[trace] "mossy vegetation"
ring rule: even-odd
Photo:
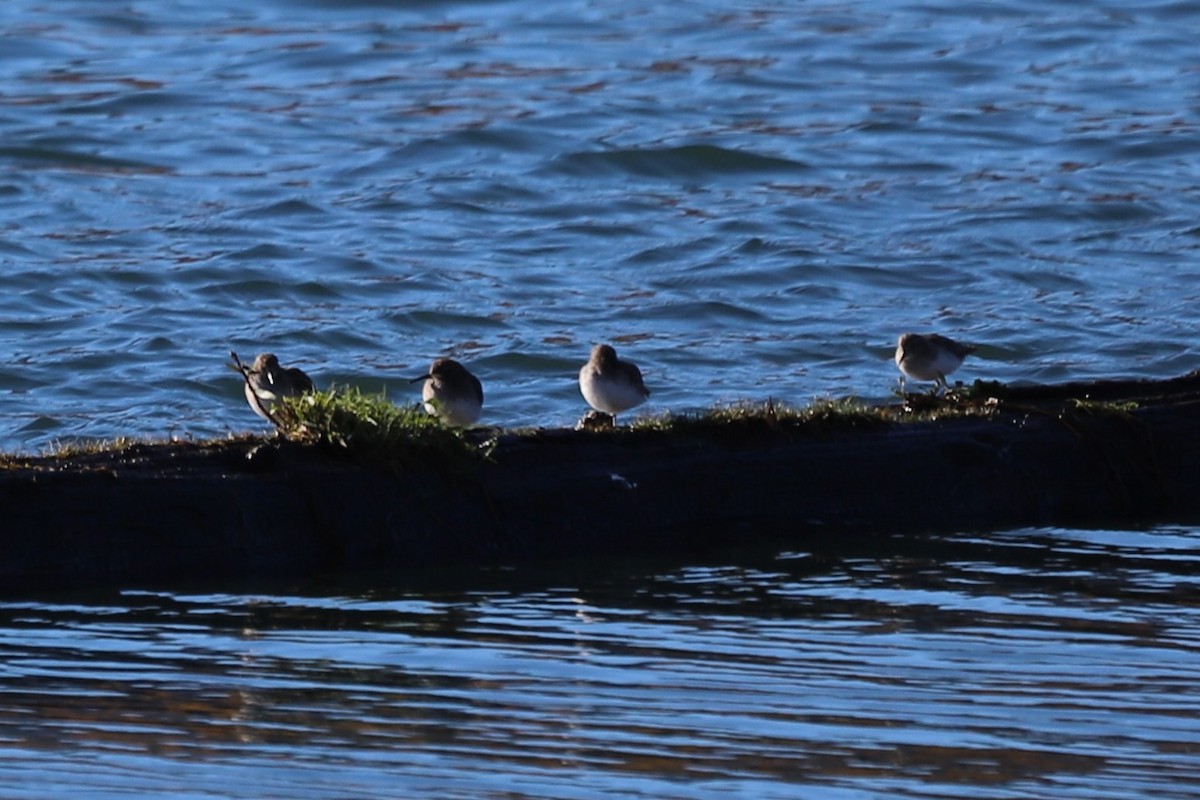
[[[235,442],[251,443],[259,439],[252,434],[231,434],[225,437],[212,439],[195,439],[189,436],[151,437],[117,437],[110,439],[81,438],[70,440],[55,441],[41,452],[40,458],[53,460],[84,459],[90,456],[127,456],[134,457],[151,449],[169,447],[200,451],[223,448]],[[23,457],[27,462],[30,457]]]
[[[132,437],[117,437],[113,439],[80,439],[65,441],[56,441],[49,445],[42,453],[45,457],[56,458],[71,458],[102,453],[121,453],[139,445],[151,444],[151,440]]]
[[[14,453],[0,454],[0,470],[22,470],[47,471],[89,469],[94,467],[109,468],[113,466],[162,457],[164,453],[223,452],[231,445],[261,443],[261,438],[252,434],[230,434],[226,437],[211,439],[195,439],[189,436],[151,437],[117,437],[109,439],[83,437],[52,442],[36,454]]]
[[[272,409],[281,435],[290,440],[331,448],[373,465],[399,467],[426,467],[434,464],[459,470],[467,468],[490,455],[491,441],[479,443],[466,437],[461,429],[448,427],[424,411],[419,404],[397,406],[381,394],[365,394],[356,388],[332,388],[283,399]]]
[[[782,404],[769,400],[764,403],[741,402],[693,413],[674,414],[670,413],[636,419],[629,429],[635,431],[655,431],[667,433],[715,434],[723,432],[742,433],[757,431],[772,431],[822,433],[853,429],[871,429],[893,423],[927,421],[948,417],[975,416],[990,416],[998,411],[998,404],[987,399],[952,392],[944,395],[904,395],[902,403],[890,405],[869,405],[854,397],[817,399],[807,406],[799,407]]]
[[[770,400],[763,403],[742,402],[712,408],[697,412],[668,413],[636,419],[630,426],[630,431],[647,431],[688,434],[741,433],[760,431],[805,429],[814,432],[826,430],[875,426],[888,422],[890,418],[886,408],[868,406],[853,398],[817,400],[807,407],[793,407]]]
[[[1070,399],[1067,404],[1067,410],[1091,416],[1127,416],[1139,407],[1139,403],[1135,401],[1101,401],[1089,399]]]

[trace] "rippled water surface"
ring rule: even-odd
[[[1174,375],[1200,366],[1193,348],[1200,287],[1200,89],[1196,42],[1200,5],[1180,2],[523,2],[6,0],[0,17],[0,450],[34,450],[77,437],[212,435],[258,428],[225,355],[272,350],[318,379],[414,399],[408,380],[441,353],[467,361],[486,383],[488,424],[570,424],[583,410],[574,377],[592,342],[611,341],[647,373],[653,413],[746,398],[887,397],[896,380],[889,353],[899,331],[933,329],[982,345],[958,376],[1021,380]],[[692,563],[621,563],[348,578],[279,586],[128,587],[106,596],[7,598],[0,608],[0,795],[25,798],[129,797],[1112,798],[1200,797],[1200,540],[1192,528],[1143,531],[1024,531],[936,540],[877,538],[789,552],[740,552]]]
[[[573,378],[591,343],[605,339],[642,365],[654,394],[649,412],[769,396],[799,402],[826,395],[888,396],[896,375],[887,358],[898,331],[934,329],[985,345],[960,376],[1047,380],[1104,375],[1174,375],[1200,365],[1192,349],[1200,284],[1200,140],[1195,39],[1200,10],[1194,3],[856,2],[415,2],[138,2],[13,0],[0,5],[0,353],[0,447],[31,450],[78,436],[216,434],[258,428],[223,362],[231,346],[245,356],[269,348],[326,383],[356,384],[411,400],[410,376],[445,352],[471,363],[488,387],[487,423],[569,424],[583,409]]]
[[[814,550],[748,553],[691,564],[629,562],[334,580],[249,593],[235,588],[136,589],[100,596],[0,602],[0,795],[25,798],[128,797],[885,798],[1195,798],[1200,781],[1200,537],[1192,530],[1165,528],[1142,532],[1035,530],[931,540],[888,538],[827,543]]]

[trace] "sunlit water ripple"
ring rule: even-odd
[[[887,396],[895,382],[887,352],[902,329],[936,329],[985,345],[961,377],[1049,380],[1107,375],[1172,375],[1199,366],[1191,350],[1198,286],[1197,101],[1193,42],[1200,11],[1186,3],[1149,3],[1130,11],[1097,3],[781,3],[761,5],[513,2],[412,4],[401,10],[374,2],[44,4],[21,0],[0,7],[0,61],[8,77],[0,96],[0,262],[5,290],[0,297],[0,445],[32,449],[79,436],[214,434],[257,427],[223,361],[231,345],[245,356],[270,348],[318,378],[412,399],[411,377],[433,356],[449,352],[473,364],[488,388],[487,423],[568,424],[583,410],[573,377],[593,341],[612,341],[642,365],[654,392],[649,412],[771,396],[799,403],[823,395]]]

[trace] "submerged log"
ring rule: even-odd
[[[905,423],[897,407],[827,419],[818,424],[786,425],[767,413],[732,423],[695,421],[658,430],[490,432],[497,437],[491,457],[468,469],[436,462],[385,468],[361,465],[326,447],[252,438],[203,443],[146,444],[83,454],[8,459],[0,465],[0,590],[237,576],[288,576],[325,571],[593,555],[691,551],[710,546],[759,541],[804,547],[846,536],[1039,526],[1111,526],[1200,520],[1200,373],[1166,381],[1101,382],[1060,387],[975,387],[973,402],[987,414],[960,415],[931,401],[933,419]],[[1087,397],[1127,402],[1121,406],[1075,401]]]

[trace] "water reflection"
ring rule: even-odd
[[[0,605],[2,682],[0,782],[27,796],[63,797],[109,785],[125,793],[191,792],[260,797],[270,786],[306,796],[484,796],[625,797],[794,796],[798,785],[821,787],[824,796],[1097,797],[1155,794],[1200,780],[1200,704],[1191,690],[1200,674],[1199,533],[1186,528],[1147,531],[1027,531],[926,539],[876,537],[791,552],[740,550],[703,563],[609,562],[413,575],[361,575],[246,592],[230,586],[196,586],[187,591],[131,590],[106,596],[11,601]],[[40,761],[63,777],[51,786],[28,766]]]

